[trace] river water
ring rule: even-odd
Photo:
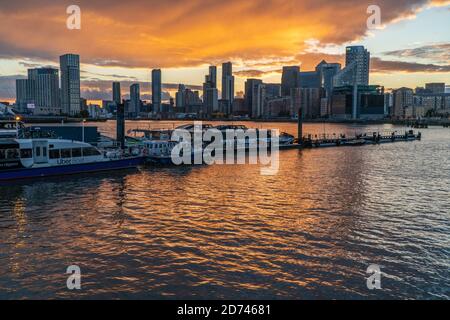
[[[450,129],[432,127],[422,130],[423,141],[356,147],[281,151],[279,173],[273,176],[261,176],[259,165],[222,165],[187,167],[147,168],[119,172],[72,176],[4,184],[0,186],[0,298],[150,298],[154,299],[211,298],[223,299],[450,299]],[[370,127],[343,125],[305,124],[305,131],[313,134],[405,129],[388,125]],[[369,290],[366,283],[367,269],[370,264],[379,264],[381,271],[381,290]],[[68,291],[66,268],[75,264],[81,268],[81,290]],[[275,128],[295,134],[296,123],[244,123],[249,126]],[[127,129],[172,126],[180,123],[127,122]],[[115,122],[97,124],[102,132],[114,135]]]

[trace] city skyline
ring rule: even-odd
[[[348,45],[363,45],[372,53],[371,70],[371,84],[379,84],[391,88],[420,86],[428,82],[450,82],[448,19],[449,1],[411,1],[394,4],[380,3],[383,27],[378,30],[367,30],[367,3],[349,1],[319,5],[307,15],[308,1],[296,2],[294,7],[275,1],[266,7],[257,1],[239,7],[237,3],[219,4],[214,2],[202,9],[196,1],[188,7],[177,3],[176,9],[169,10],[169,4],[157,4],[150,12],[162,13],[151,25],[142,22],[141,15],[146,13],[137,13],[136,21],[125,27],[121,22],[128,15],[114,16],[115,10],[120,10],[123,5],[116,3],[105,8],[81,1],[82,18],[82,30],[69,30],[65,28],[65,8],[43,0],[42,11],[56,16],[45,23],[41,27],[42,34],[29,26],[37,9],[32,3],[24,5],[12,16],[7,13],[15,10],[15,4],[2,4],[0,15],[10,22],[20,19],[20,24],[9,23],[1,30],[0,81],[0,100],[13,101],[14,88],[12,79],[26,75],[26,69],[36,66],[57,66],[57,57],[70,51],[81,55],[81,66],[82,96],[90,100],[102,100],[111,90],[110,82],[119,81],[125,83],[148,82],[148,70],[162,68],[164,91],[175,92],[179,82],[191,87],[200,87],[209,65],[218,65],[217,88],[222,88],[221,64],[229,60],[233,63],[235,82],[235,92],[244,91],[245,78],[258,78],[267,83],[280,82],[282,65],[299,65],[302,71],[312,71],[317,63],[323,60],[345,64],[344,48]],[[229,22],[207,19],[206,12],[214,9],[223,9]],[[107,50],[96,51],[95,46],[85,46],[92,41],[100,41]],[[129,41],[123,42],[125,32],[134,26],[139,33],[128,35]],[[138,1],[127,4],[132,9],[140,6],[145,10],[147,4]],[[161,28],[176,16],[183,17],[166,29]],[[193,21],[187,12],[196,17],[195,22],[181,29],[181,24]],[[142,88],[142,96],[150,93],[150,88]],[[117,47],[117,43],[123,43],[119,50],[109,50],[110,47]],[[50,44],[46,35],[50,32],[54,35]],[[264,25],[257,22],[264,18]],[[94,32],[93,28],[106,32]],[[320,22],[315,21],[311,16],[318,18]],[[14,30],[7,25],[15,25]],[[238,18],[248,22],[242,23]]]

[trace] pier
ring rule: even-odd
[[[421,140],[422,135],[421,132],[416,133],[412,130],[406,130],[402,134],[397,131],[372,132],[368,133],[356,134],[353,136],[348,136],[345,134],[331,134],[313,135],[311,134],[303,135],[303,128],[302,111],[298,110],[298,137],[293,144],[287,145],[279,145],[280,150],[293,149],[334,147],[347,146],[356,146],[380,144],[389,143]]]

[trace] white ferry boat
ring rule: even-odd
[[[136,167],[143,163],[144,159],[139,153],[126,155],[118,151],[109,152],[101,151],[88,143],[68,140],[56,139],[0,139],[0,181],[61,175],[122,169]]]

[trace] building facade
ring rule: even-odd
[[[163,112],[162,111],[161,105],[162,103],[162,74],[160,69],[155,69],[153,70],[152,71],[152,99],[153,109],[155,113]]]
[[[79,55],[73,54],[67,54],[60,56],[61,82],[61,101],[62,113],[73,116],[80,114],[80,59]]]

